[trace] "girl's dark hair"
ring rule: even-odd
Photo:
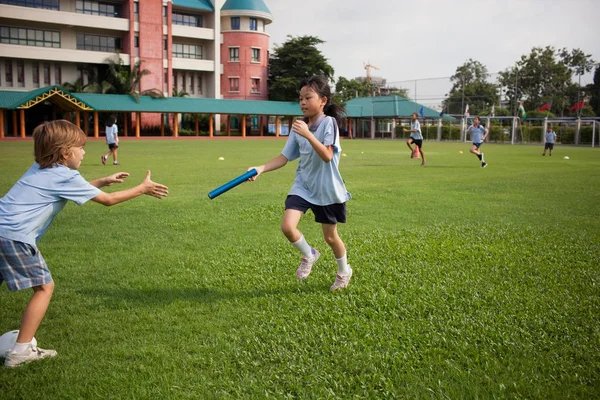
[[[324,114],[333,117],[339,126],[342,122],[341,120],[346,113],[346,110],[340,106],[332,103],[332,96],[330,87],[328,83],[328,79],[324,76],[312,76],[312,77],[303,79],[300,83],[300,88],[307,86],[313,90],[321,97],[327,97],[327,102],[324,107]]]
[[[110,126],[109,127],[115,124],[116,120],[116,118],[112,115],[111,115],[107,117],[106,122],[106,126]]]

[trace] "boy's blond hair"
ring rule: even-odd
[[[40,165],[40,169],[51,167],[55,165],[62,164],[64,160],[64,155],[69,148],[83,146],[86,142],[86,137],[83,131],[75,125],[65,120],[57,120],[43,123],[34,129],[33,135],[34,141],[34,149],[35,161]]]

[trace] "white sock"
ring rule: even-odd
[[[347,263],[347,255],[345,254],[344,256],[338,259],[337,258],[335,259],[338,266],[338,275],[347,276],[350,274],[350,269],[348,264]]]
[[[309,258],[313,257],[312,250],[311,246],[309,245],[305,239],[304,235],[302,235],[300,239],[292,244],[301,252],[304,257]]]
[[[23,353],[27,351],[32,346],[32,342],[22,343],[20,343],[16,342],[12,350],[17,353]]]

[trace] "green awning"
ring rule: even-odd
[[[356,98],[348,101],[345,107],[348,113],[348,118],[381,118],[410,117],[413,112],[420,113],[421,106],[423,109],[423,114],[425,118],[436,119],[440,119],[440,112],[420,104],[409,100],[399,96],[380,96],[378,97],[368,97]],[[443,114],[442,118],[447,120],[455,118]]]
[[[208,11],[214,11],[214,8],[210,0],[172,0],[173,6],[182,7],[199,10]]]

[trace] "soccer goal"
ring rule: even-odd
[[[563,144],[570,144],[595,147],[598,143],[598,135],[600,127],[600,121],[593,119],[563,119],[549,119],[545,120],[544,126],[540,140],[544,140],[544,134],[547,130],[548,127],[552,127],[557,136],[557,142]]]

